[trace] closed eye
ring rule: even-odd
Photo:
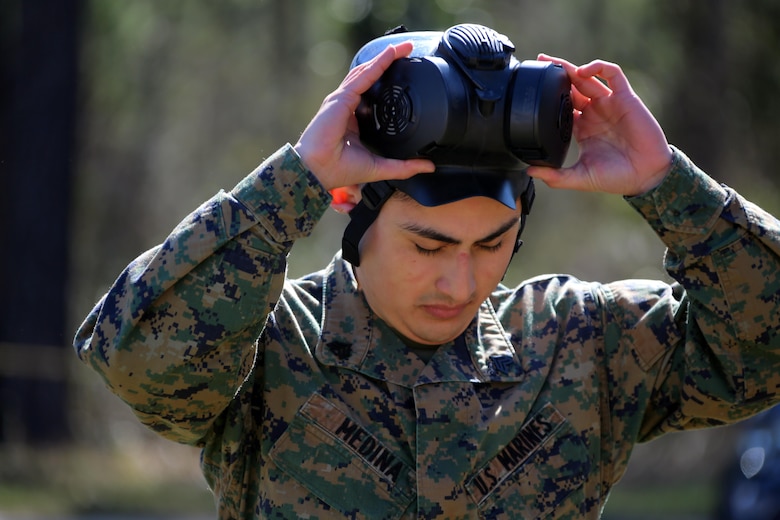
[[[420,244],[415,244],[416,251],[420,254],[427,256],[433,256],[441,252],[446,246],[439,247],[433,248],[425,248],[419,245]],[[500,241],[494,245],[478,244],[476,246],[479,250],[490,253],[494,253],[499,251],[503,245],[503,241]]]
[[[433,249],[424,248],[419,245],[420,244],[415,244],[416,251],[421,254],[427,256],[433,256],[440,252],[441,252],[442,248],[438,247]]]
[[[490,252],[491,253],[499,251],[502,247],[504,241],[500,241],[494,245],[490,245],[480,244],[477,246],[482,250],[486,252]]]

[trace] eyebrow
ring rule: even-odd
[[[413,223],[406,223],[401,225],[402,229],[412,233],[423,238],[429,239],[449,244],[460,244],[462,241],[456,238],[452,237],[432,228],[423,226]],[[503,224],[493,232],[475,242],[476,243],[482,243],[489,242],[497,238],[513,227],[518,222],[518,218],[512,218]]]

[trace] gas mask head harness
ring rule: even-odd
[[[435,172],[416,175],[408,179],[366,183],[362,189],[362,199],[350,213],[350,222],[345,230],[342,243],[342,257],[356,266],[360,265],[359,241],[392,193],[399,189],[423,206],[437,206],[476,196],[490,197],[515,210],[518,199],[522,208],[520,232],[530,211],[535,195],[532,179],[525,173],[528,165],[560,167],[564,161],[572,135],[573,115],[569,79],[562,67],[551,63],[531,60],[519,62],[513,55],[515,47],[507,37],[481,25],[461,24],[442,32],[408,32],[402,27],[369,42],[355,54],[350,69],[368,61],[390,45],[412,40],[414,48],[410,56],[396,60],[364,95],[356,112],[361,141],[369,150],[381,156],[399,159],[428,158],[436,165]]]

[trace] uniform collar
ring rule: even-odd
[[[358,286],[350,265],[339,254],[333,260],[327,270],[323,285],[323,313],[321,335],[314,354],[322,364],[356,371],[374,379],[382,380],[407,387],[445,381],[478,382],[517,382],[522,376],[521,363],[490,302],[485,301],[464,333],[454,341],[441,346],[427,365],[415,354],[411,352],[399,337],[372,312]]]

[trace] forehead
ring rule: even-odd
[[[447,233],[448,235],[465,239],[472,235],[480,237],[486,236],[513,219],[520,219],[520,208],[512,209],[493,199],[485,197],[471,197],[454,202],[437,206],[425,206],[417,202],[408,195],[397,191],[386,202],[379,215],[397,226],[406,227],[412,225],[429,227]]]

